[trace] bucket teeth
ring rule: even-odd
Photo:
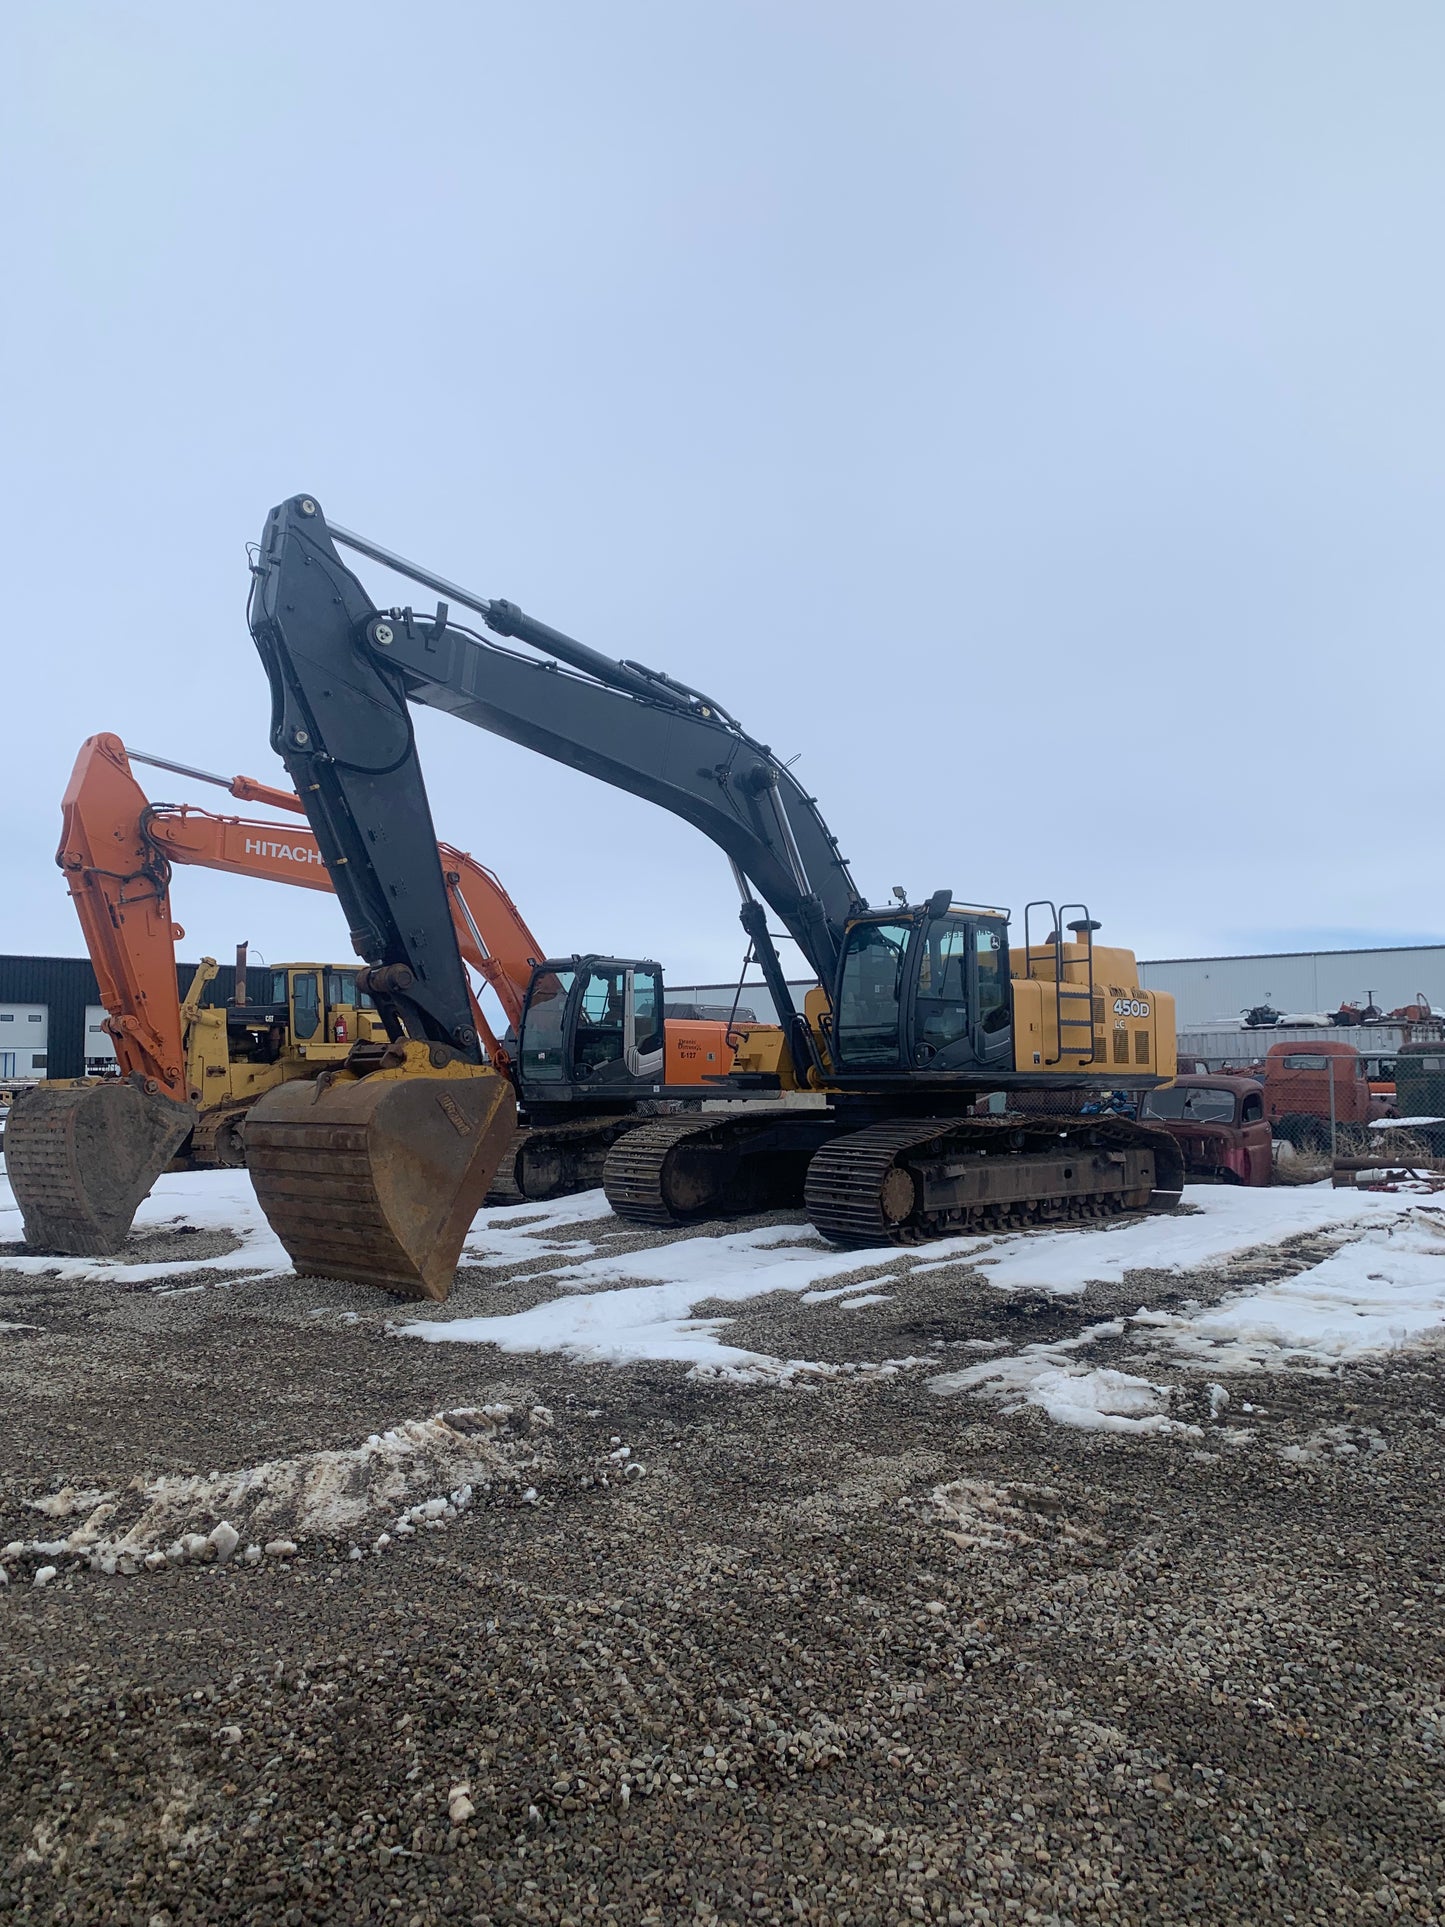
[[[5,1130],[6,1173],[23,1216],[26,1243],[43,1249],[78,1256],[105,1255],[121,1249],[138,1206],[196,1124],[196,1109],[127,1079],[39,1085],[16,1095]]]
[[[258,1201],[298,1272],[374,1285],[392,1292],[439,1301],[447,1297],[465,1237],[516,1128],[515,1103],[510,1082],[489,1068],[465,1076],[375,1075],[329,1083],[287,1083],[267,1093],[248,1113],[245,1128],[247,1162]]]

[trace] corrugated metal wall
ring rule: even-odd
[[[45,1005],[49,1016],[47,1041],[48,1075],[57,1079],[84,1075],[86,1006],[99,1003],[99,992],[92,966],[87,958],[28,957],[0,955],[0,1002]],[[234,967],[222,965],[215,980],[207,988],[204,1003],[215,1004],[229,1000],[234,986]],[[182,995],[188,989],[197,965],[183,962],[177,966],[178,989]]]
[[[1143,985],[1175,995],[1179,1029],[1206,1027],[1260,1004],[1269,1004],[1284,1013],[1329,1012],[1347,1001],[1361,1003],[1370,996],[1383,1011],[1404,1006],[1422,992],[1436,1009],[1445,1007],[1445,945],[1385,949],[1146,961],[1139,965]]]

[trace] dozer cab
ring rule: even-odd
[[[249,966],[247,944],[238,945],[234,996],[221,1004],[204,1002],[205,989],[219,974],[215,959],[202,959],[181,1009],[186,1054],[185,1084],[199,1115],[193,1132],[172,1161],[172,1168],[240,1168],[245,1162],[242,1126],[248,1107],[267,1090],[288,1079],[316,1077],[322,1068],[344,1064],[353,1046],[385,1038],[367,997],[356,989],[356,968],[314,963]]]
[[[792,772],[710,697],[638,662],[613,660],[502,601],[484,599],[325,519],[314,497],[296,496],[271,513],[253,569],[250,627],[273,687],[272,733],[348,912],[369,988],[398,1050],[430,1053],[483,1102],[488,1075],[469,1020],[407,705],[433,706],[656,803],[694,824],[729,856],[742,900],[740,917],[781,1022],[752,1030],[717,1093],[750,1098],[711,1115],[659,1118],[621,1136],[608,1156],[604,1186],[616,1212],[635,1221],[673,1223],[798,1200],[824,1235],[841,1244],[907,1243],[957,1229],[1085,1218],[1178,1199],[1183,1167],[1169,1134],[1123,1119],[1080,1115],[1082,1095],[1097,1088],[1147,1090],[1175,1074],[1173,1000],[1142,990],[1130,951],[1096,945],[1093,917],[1031,904],[1015,947],[1006,911],[956,905],[950,891],[890,909],[872,908],[857,890],[836,838]],[[251,1140],[282,1111],[299,1127],[250,1161],[264,1205],[273,1182],[351,1241],[356,1257],[339,1275],[383,1282],[397,1274],[371,1262],[381,1243],[369,1218],[350,1228],[327,1156],[331,1090],[303,1110],[298,1093],[273,1093],[254,1111]],[[439,595],[435,615],[377,607],[337,551],[340,543]],[[799,947],[819,986],[797,1009],[769,928],[769,908]],[[368,1146],[380,1169],[405,1150],[377,1130]],[[477,1168],[459,1159],[449,1182],[479,1196]],[[455,604],[480,615],[486,634],[451,621]],[[478,1134],[477,1166],[490,1154]]]

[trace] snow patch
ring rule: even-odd
[[[1422,1210],[1386,1225],[1373,1227],[1313,1267],[1210,1307],[1179,1313],[1141,1309],[1131,1322],[1149,1338],[1212,1370],[1261,1371],[1290,1366],[1318,1370],[1418,1343],[1445,1328],[1445,1219]]]
[[[1190,1214],[1137,1217],[1098,1231],[1065,1230],[1014,1236],[1000,1241],[978,1264],[989,1283],[1000,1287],[1041,1289],[1057,1295],[1078,1295],[1092,1282],[1120,1283],[1130,1270],[1147,1269],[1175,1272],[1215,1264],[1253,1248],[1309,1232],[1390,1222],[1402,1218],[1412,1207],[1399,1197],[1324,1187],[1291,1188],[1207,1186],[1186,1187],[1184,1201],[1195,1208]]]
[[[253,1564],[261,1557],[290,1557],[307,1539],[349,1536],[386,1518],[396,1536],[409,1537],[421,1526],[444,1525],[470,1506],[476,1490],[517,1484],[544,1465],[535,1441],[553,1422],[545,1407],[517,1416],[507,1407],[457,1409],[401,1424],[354,1447],[319,1451],[218,1474],[137,1479],[122,1494],[66,1490],[29,1503],[56,1518],[86,1515],[65,1538],[15,1540],[0,1550],[4,1562],[70,1555],[107,1574],[232,1559],[244,1537],[250,1541],[240,1563]]]
[[[550,1273],[564,1288],[564,1295],[511,1315],[414,1319],[391,1327],[393,1335],[435,1343],[490,1343],[507,1352],[559,1352],[578,1360],[623,1364],[660,1360],[687,1364],[696,1376],[725,1378],[739,1384],[784,1383],[850,1374],[886,1374],[927,1361],[893,1359],[879,1364],[837,1365],[782,1359],[727,1344],[721,1335],[730,1321],[725,1315],[693,1316],[695,1307],[706,1302],[740,1303],[780,1290],[806,1295],[826,1279],[899,1261],[901,1254],[893,1247],[841,1252],[830,1247],[808,1226],[770,1225],[744,1231],[680,1239],[666,1246],[597,1256]],[[972,1248],[977,1239],[947,1241]]]
[[[161,1285],[201,1270],[254,1274],[257,1280],[291,1275],[292,1267],[280,1241],[265,1222],[246,1170],[213,1170],[161,1175],[136,1213],[132,1234],[172,1230],[181,1225],[235,1237],[236,1248],[219,1256],[192,1257],[157,1263],[128,1263],[123,1252],[111,1256],[79,1258],[38,1254],[6,1254],[0,1262],[5,1269],[32,1276],[56,1277],[64,1282]],[[0,1177],[0,1243],[23,1241],[23,1220],[7,1181]]]
[[[1167,1416],[1170,1388],[1115,1368],[1081,1366],[1072,1354],[1101,1338],[1120,1336],[1125,1329],[1122,1320],[1109,1320],[1093,1325],[1071,1339],[1029,1345],[1006,1357],[993,1359],[930,1379],[930,1389],[943,1395],[965,1392],[1004,1399],[1004,1412],[1015,1412],[1029,1405],[1043,1410],[1053,1422],[1079,1429],[1140,1435],[1178,1433],[1200,1436],[1199,1428],[1182,1424]]]
[[[1098,1536],[1070,1522],[1062,1512],[1062,1495],[1053,1487],[1028,1483],[1000,1484],[978,1480],[962,1479],[933,1488],[931,1499],[945,1525],[945,1535],[960,1549],[1006,1554],[1035,1544],[1061,1542],[1082,1548],[1103,1543]]]
[[[612,1216],[611,1209],[601,1188],[542,1203],[528,1203],[483,1209],[477,1215],[465,1241],[460,1264],[492,1269],[522,1263],[542,1256],[561,1255],[577,1259],[598,1249],[592,1240],[557,1236],[570,1226]]]

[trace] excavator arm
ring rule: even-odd
[[[726,853],[743,894],[742,916],[800,1065],[813,1052],[807,1026],[794,1007],[765,917],[770,905],[821,982],[831,982],[846,921],[864,905],[818,807],[783,763],[708,697],[640,664],[612,660],[501,601],[486,601],[326,521],[314,499],[302,495],[272,511],[256,563],[250,616],[252,631],[273,687],[272,740],[296,785],[351,923],[355,949],[375,965],[369,987],[404,1034],[469,1048],[469,1024],[408,706],[415,702],[448,712],[666,808],[698,828]],[[338,541],[443,595],[434,620],[377,608],[337,552]],[[479,613],[492,635],[475,634],[448,621],[450,602]],[[504,647],[500,635],[546,653],[540,657]]]
[[[62,804],[63,826],[57,861],[66,878],[96,975],[123,1082],[41,1085],[16,1107],[7,1132],[7,1162],[31,1242],[82,1254],[115,1247],[124,1236],[136,1205],[197,1121],[200,1096],[187,1079],[187,1006],[179,996],[174,945],[185,933],[172,917],[169,880],[176,863],[330,892],[331,880],[310,828],[211,813],[191,805],[151,804],[131,768],[133,758],[225,789],[236,798],[302,814],[296,795],[241,775],[228,780],[142,752],[129,752],[118,736],[106,733],[87,739],[77,757]],[[494,989],[512,1026],[519,1024],[532,963],[543,951],[497,877],[464,851],[442,844],[437,852],[459,954]],[[471,1018],[498,1066],[506,1055],[474,1001]]]
[[[117,736],[107,733],[87,739],[78,755],[64,799],[62,838],[56,861],[65,874],[94,966],[122,1072],[154,1077],[167,1094],[184,1097],[184,1034],[176,988],[174,945],[185,933],[172,919],[169,898],[171,865],[181,864],[331,893],[332,881],[310,828],[217,814],[192,805],[151,804],[131,769],[133,759],[223,787],[236,798],[303,815],[297,795],[242,775],[227,779],[128,749]],[[462,958],[496,993],[510,1024],[519,1025],[532,963],[545,953],[497,876],[464,850],[440,843],[437,852],[456,942]],[[494,1058],[501,1047],[473,1001],[472,1017]]]

